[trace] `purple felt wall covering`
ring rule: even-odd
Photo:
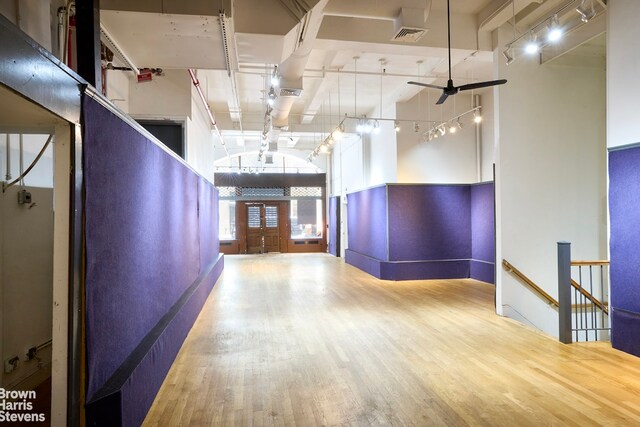
[[[640,164],[640,148],[634,148],[620,151],[614,151],[609,154],[609,200],[610,222],[610,257],[611,303],[613,307],[640,313]]]
[[[386,186],[380,186],[347,195],[347,216],[349,249],[364,255],[381,260],[388,260],[387,249],[387,215]]]
[[[125,425],[135,425],[147,411],[175,356],[210,290],[221,271],[217,223],[218,202],[216,188],[91,98],[86,95],[83,99],[83,150],[85,197],[86,301],[87,401],[95,403],[95,407],[119,414]],[[206,278],[206,283],[200,284],[202,271],[215,263],[214,273]],[[108,398],[116,391],[124,395],[130,389],[126,402]]]
[[[611,304],[613,308],[612,331],[612,345],[617,348],[640,356],[640,318],[629,313],[640,313],[640,151],[639,147],[609,152],[609,203],[610,225],[610,272]]]
[[[340,253],[340,198],[339,196],[329,197],[329,218],[328,222],[329,230],[328,228],[329,237],[328,252],[333,255],[339,257]]]
[[[345,262],[356,267],[361,270],[375,277],[382,279],[381,270],[381,260],[367,256],[351,250],[346,248],[345,253]]]
[[[389,185],[389,252],[391,261],[422,260],[469,259],[471,255],[470,187],[466,185]]]
[[[197,176],[169,155],[92,99],[86,97],[83,110],[85,199],[86,219],[86,272],[88,393],[89,398],[99,389],[147,333],[169,309],[198,275],[199,261],[197,202]]]
[[[613,308],[611,314],[612,330],[611,339],[612,347],[631,354],[640,357],[640,313],[632,312],[617,308]]]
[[[495,284],[495,264],[481,261],[474,260],[470,260],[470,278],[482,281],[493,284]]]
[[[388,205],[379,201],[383,199],[383,187],[378,187],[352,194],[348,199],[349,248],[346,253],[345,261],[381,279],[398,280],[465,278],[470,277],[494,284],[495,266],[494,200],[493,183],[474,185],[387,185]],[[388,211],[388,239],[387,243],[386,217]],[[381,243],[388,244],[388,248],[380,247]]]
[[[482,183],[484,184],[473,185],[470,187],[471,193],[471,241],[472,259],[495,263],[495,236],[494,213],[494,187],[493,183]]]

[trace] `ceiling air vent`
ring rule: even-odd
[[[284,97],[298,97],[300,96],[302,91],[301,89],[287,88],[280,88],[279,95],[279,96]]]
[[[394,35],[391,40],[393,41],[402,42],[414,43],[418,41],[427,33],[428,29],[424,28],[424,24],[426,23],[430,7],[430,2],[427,9],[411,8],[402,8],[394,20]]]
[[[407,42],[417,42],[425,35],[427,31],[426,29],[405,27],[401,27],[397,32],[392,39],[392,41]]]

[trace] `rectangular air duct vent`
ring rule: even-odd
[[[302,89],[286,88],[280,88],[279,95],[279,96],[284,97],[298,97],[301,95]]]
[[[409,42],[414,43],[418,41],[425,35],[427,31],[426,29],[405,27],[401,27],[396,33],[392,39],[392,41],[405,42]]]
[[[399,14],[394,20],[394,35],[391,40],[393,41],[402,42],[414,43],[418,41],[427,33],[428,29],[424,28],[425,24],[427,20],[430,8],[430,1],[428,1],[427,9],[413,8],[402,8]]]

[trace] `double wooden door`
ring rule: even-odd
[[[248,203],[246,207],[247,219],[247,253],[252,254],[272,252],[280,252],[280,223],[278,214],[279,208],[277,203],[270,204],[268,203]]]

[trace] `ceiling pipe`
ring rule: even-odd
[[[290,56],[279,65],[278,71],[282,81],[302,81],[303,74],[319,30],[322,22],[323,15],[323,11],[329,0],[320,0],[303,18],[291,31],[295,31],[298,35],[297,40],[297,47]],[[270,143],[277,143],[281,130],[288,126],[288,116],[295,101],[295,97],[279,96],[275,101],[271,111],[272,122],[270,130],[267,137]]]
[[[228,158],[229,153],[221,133],[218,127],[215,119],[212,112],[209,107],[205,97],[202,91],[200,83],[195,74],[194,69],[188,69],[189,74],[191,78],[192,82],[196,89],[207,113],[211,123],[220,140],[223,147]]]

